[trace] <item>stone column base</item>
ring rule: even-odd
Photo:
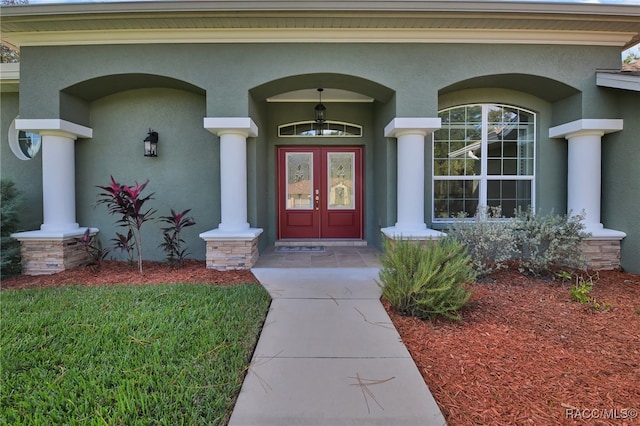
[[[78,240],[84,234],[84,227],[80,233],[75,232],[63,236],[55,237],[47,235],[41,231],[24,232],[12,235],[20,241],[21,253],[22,275],[49,275],[91,263],[92,259]]]
[[[216,230],[206,232],[200,235],[206,242],[206,267],[209,269],[214,269],[222,271],[229,270],[249,270],[257,261],[259,256],[258,243],[262,229],[251,229],[245,232],[233,233]]]
[[[588,268],[594,270],[610,270],[619,269],[621,266],[620,254],[621,250],[620,239],[614,239],[610,240],[604,239],[590,239],[588,238],[583,240],[582,252],[586,259]]]

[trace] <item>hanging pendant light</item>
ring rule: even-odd
[[[325,120],[326,107],[322,104],[322,100],[321,96],[324,89],[322,88],[318,88],[317,90],[319,94],[319,102],[315,107],[315,121],[319,123],[323,123]]]
[[[316,135],[321,136],[323,133],[323,129],[325,120],[326,108],[322,103],[322,97],[323,88],[318,88],[317,90],[319,94],[319,103],[314,107],[315,113],[316,131]]]

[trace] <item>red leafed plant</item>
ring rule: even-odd
[[[120,226],[128,228],[128,232],[126,238],[123,234],[117,233],[118,238],[114,239],[118,242],[117,247],[122,249],[126,249],[130,257],[130,262],[132,259],[133,249],[135,249],[137,256],[139,271],[143,273],[142,256],[142,248],[141,229],[143,224],[148,221],[153,219],[156,210],[150,208],[145,210],[143,205],[154,196],[154,192],[144,197],[141,194],[148,184],[149,180],[141,184],[136,181],[134,186],[130,186],[116,182],[112,175],[110,185],[102,186],[96,186],[104,191],[98,194],[98,204],[106,204],[109,213],[121,217],[115,222]]]
[[[167,255],[167,260],[170,265],[182,266],[187,255],[187,249],[181,247],[185,242],[180,236],[180,232],[186,227],[195,225],[194,219],[187,216],[191,209],[185,210],[179,213],[171,209],[171,216],[161,216],[158,220],[169,225],[162,228],[163,234],[163,241],[160,245]]]

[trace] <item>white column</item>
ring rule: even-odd
[[[208,117],[204,119],[204,128],[220,137],[221,208],[221,222],[217,229],[201,234],[201,238],[206,239],[213,236],[218,238],[222,235],[230,237],[237,237],[250,236],[261,230],[251,228],[247,220],[247,169],[246,138],[258,136],[258,130],[256,125],[250,118],[240,117],[216,118]]]
[[[600,221],[601,177],[601,138],[605,133],[601,131],[585,131],[572,134],[567,136],[568,144],[567,210],[575,215],[584,210],[585,214],[585,224],[588,229],[602,229],[603,225]]]
[[[66,133],[47,131],[40,132],[42,139],[42,168],[43,190],[43,223],[41,227],[41,231],[63,231],[76,229],[80,226],[76,222],[75,187],[75,153],[74,149],[75,137]]]
[[[424,217],[425,203],[425,137],[441,127],[441,118],[395,118],[385,127],[385,137],[397,137],[397,222],[394,227],[385,228],[381,231],[391,238],[438,238],[443,233],[427,228]]]
[[[605,134],[622,130],[623,126],[623,120],[606,119],[582,119],[551,128],[548,135],[552,138],[564,137],[568,142],[567,209],[567,213],[574,215],[585,213],[585,231],[591,233],[593,237],[618,237],[623,238],[626,234],[616,230],[605,229],[601,221],[601,148],[602,138]]]
[[[59,119],[17,119],[16,124],[16,129],[40,133],[42,140],[42,168],[43,190],[43,223],[39,231],[20,233],[22,237],[40,238],[49,236],[54,237],[63,237],[69,234],[75,234],[84,232],[84,228],[80,229],[76,219],[75,174],[75,140],[79,137],[88,138],[92,137],[92,129]]]
[[[218,132],[220,139],[220,154],[221,162],[220,166],[221,180],[221,222],[218,229],[225,231],[240,231],[250,228],[247,219],[247,179],[246,146],[247,133],[233,130],[222,130]]]

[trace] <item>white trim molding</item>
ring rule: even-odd
[[[592,132],[601,133],[602,135],[623,130],[623,119],[581,119],[571,122],[550,128],[549,133],[549,138],[569,138],[579,133],[588,132]]]
[[[425,136],[441,128],[441,118],[437,117],[396,117],[385,127],[384,132],[385,137],[397,137],[402,134],[407,133],[417,133]]]
[[[614,88],[633,91],[640,92],[640,75],[636,74],[629,74],[619,71],[612,72],[598,71],[596,74],[596,82],[597,86],[604,87]]]
[[[45,132],[50,134],[52,133],[59,132],[74,139],[81,138],[92,138],[92,129],[87,127],[64,120],[58,119],[16,119],[16,129],[26,131],[37,133],[41,133]]]
[[[7,82],[19,81],[20,75],[20,63],[0,63],[0,81],[4,84]]]
[[[338,43],[349,42],[372,43],[467,43],[600,45],[630,47],[640,39],[637,25],[640,9],[635,5],[554,2],[465,0],[448,1],[436,0],[332,0],[321,2],[313,0],[208,0],[204,1],[123,2],[107,3],[95,2],[2,7],[3,42],[18,46],[72,45],[85,44],[208,43],[298,43],[319,42]]]
[[[628,32],[540,30],[512,29],[452,29],[430,28],[426,29],[362,28],[235,28],[227,29],[213,28],[201,29],[163,28],[163,29],[99,30],[16,32],[11,34],[11,39],[21,47],[32,46],[119,44],[208,43],[405,43],[481,43],[504,44],[543,44],[623,46],[637,34]]]
[[[205,117],[203,121],[204,127],[207,130],[219,136],[225,133],[236,133],[244,135],[246,137],[258,137],[258,127],[252,119],[248,117]]]
[[[92,236],[99,232],[98,228],[79,227],[74,229],[58,230],[39,230],[19,232],[11,234],[11,236],[19,241],[59,241],[72,238],[82,237],[88,228]]]

